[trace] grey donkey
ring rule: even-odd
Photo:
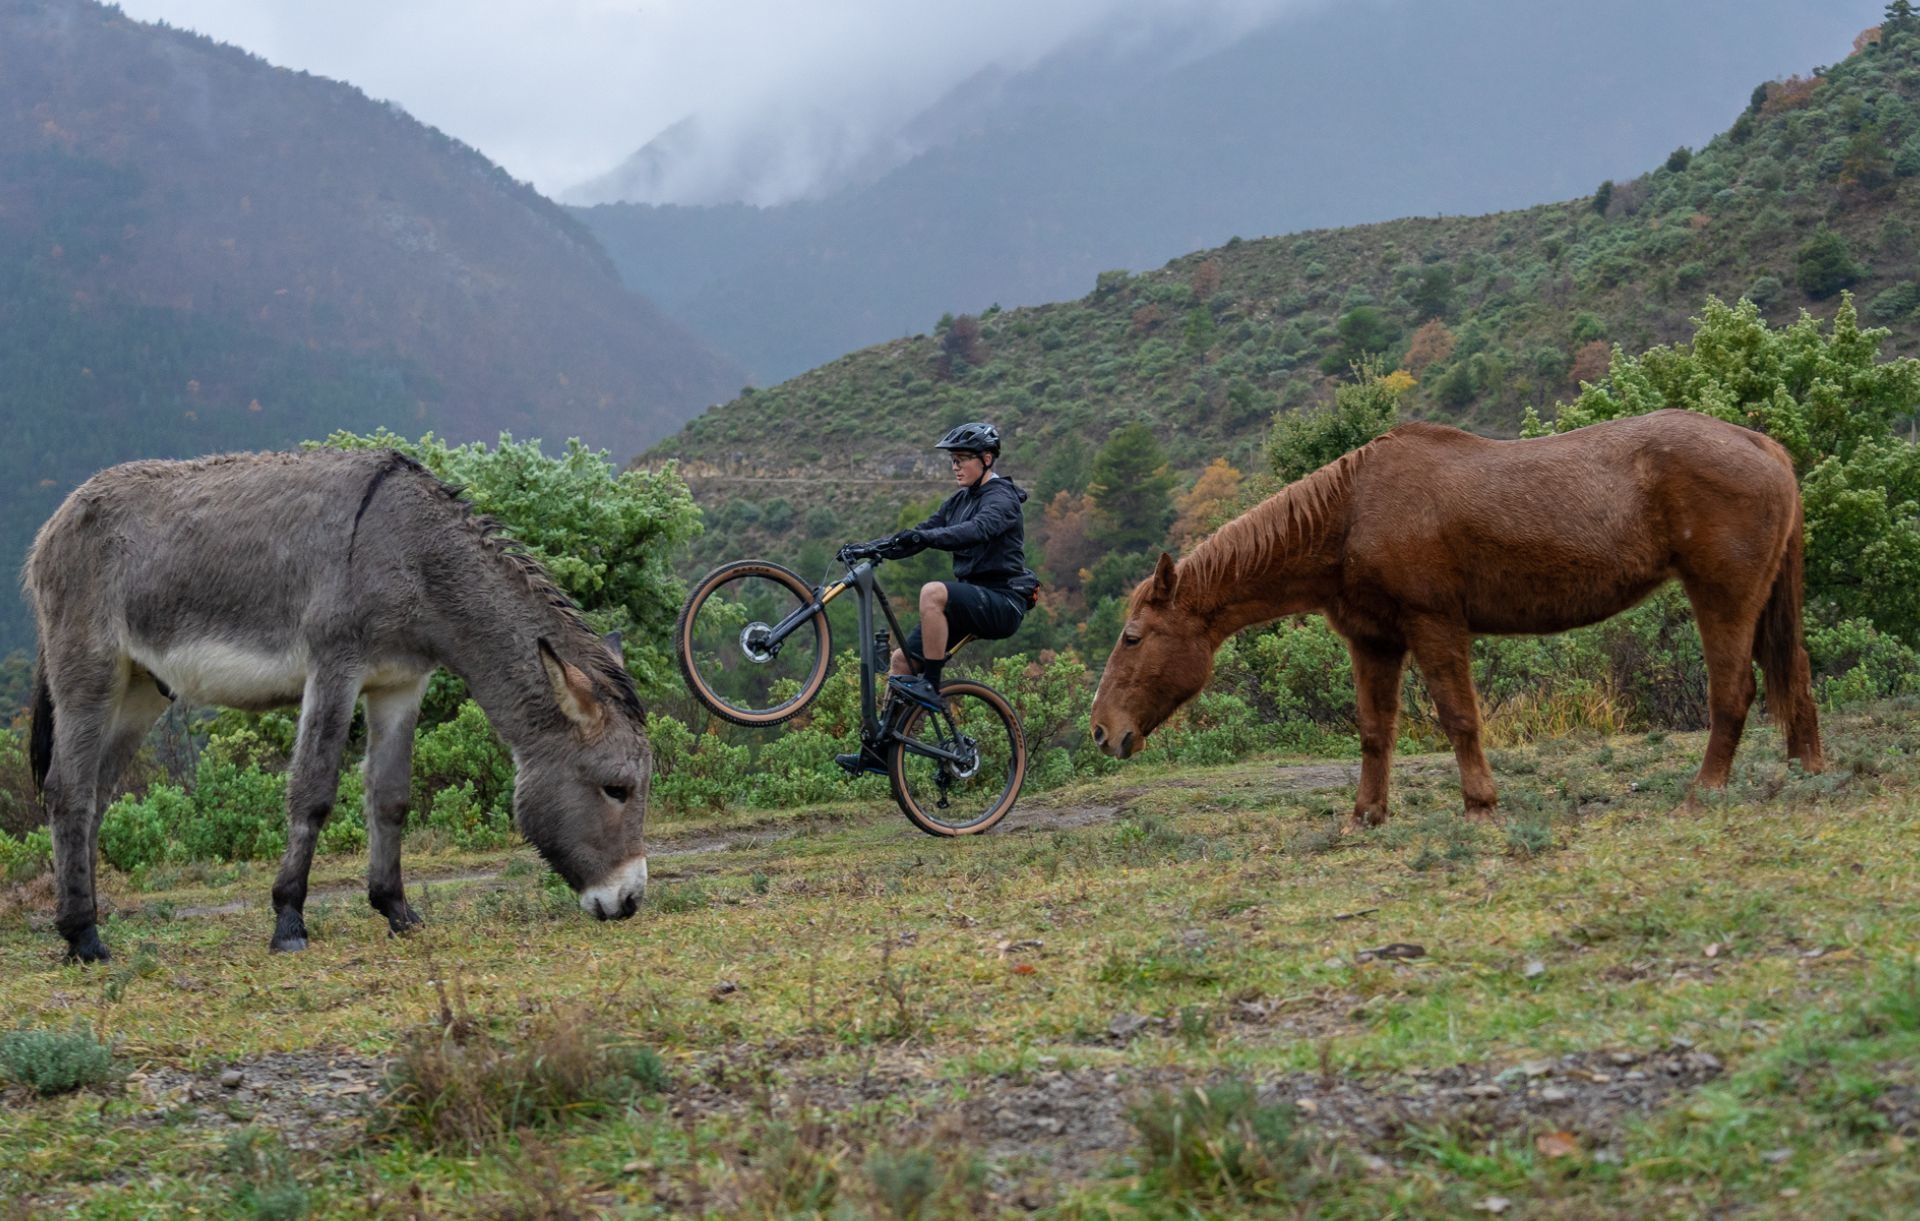
[[[143,461],[110,468],[80,486],[41,528],[26,563],[24,583],[40,628],[30,756],[51,820],[57,885],[57,925],[74,960],[104,961],[95,907],[95,862],[103,805],[153,722],[174,698],[253,711],[297,703],[301,712],[288,781],[288,843],[273,889],[273,950],[301,950],[308,944],[303,911],[315,842],[334,804],[355,703],[366,700],[369,899],[397,933],[420,922],[405,898],[399,864],[416,720],[429,674],[442,665],[463,679],[516,760],[514,815],[519,829],[597,918],[623,918],[634,913],[647,883],[643,825],[653,767],[643,712],[613,637],[598,638],[540,566],[431,473],[395,451],[319,451],[297,454],[235,454],[181,462]]]

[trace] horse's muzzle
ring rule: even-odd
[[[1125,759],[1133,753],[1137,737],[1133,730],[1127,730],[1116,739],[1112,738],[1104,725],[1096,725],[1093,730],[1093,737],[1096,744],[1104,753],[1114,758]]]

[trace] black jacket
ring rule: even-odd
[[[961,489],[948,498],[928,519],[916,528],[927,547],[953,552],[954,576],[960,582],[1010,591],[1025,599],[1038,587],[1039,581],[1025,565],[1023,508],[1028,493],[1003,476],[985,480],[975,489]]]

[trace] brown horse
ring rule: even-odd
[[[1403,666],[1410,651],[1420,667],[1458,761],[1468,815],[1490,815],[1497,796],[1480,742],[1478,701],[1470,676],[1474,635],[1554,633],[1597,622],[1633,606],[1670,578],[1679,578],[1694,608],[1709,674],[1710,737],[1695,785],[1723,787],[1755,690],[1752,661],[1764,669],[1769,709],[1783,730],[1789,756],[1816,772],[1824,763],[1802,631],[1803,514],[1791,461],[1783,447],[1757,432],[1693,412],[1666,410],[1544,438],[1498,441],[1423,422],[1403,425],[1293,484],[1223,527],[1178,564],[1163,553],[1154,574],[1137,588],[1092,706],[1092,733],[1104,752],[1122,759],[1210,680],[1215,650],[1237,630],[1284,616],[1318,610],[1347,642],[1353,664],[1363,756],[1354,820],[1370,826],[1384,822]]]

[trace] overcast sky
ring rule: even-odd
[[[663,129],[695,112],[709,131],[752,122],[771,107],[799,100],[858,126],[882,128],[913,113],[983,66],[1025,66],[1086,30],[1139,31],[1159,22],[1203,19],[1227,36],[1322,0],[704,0],[189,0],[120,0],[122,10],[138,20],[162,20],[247,49],[274,63],[345,81],[472,145],[551,196],[611,168]]]

